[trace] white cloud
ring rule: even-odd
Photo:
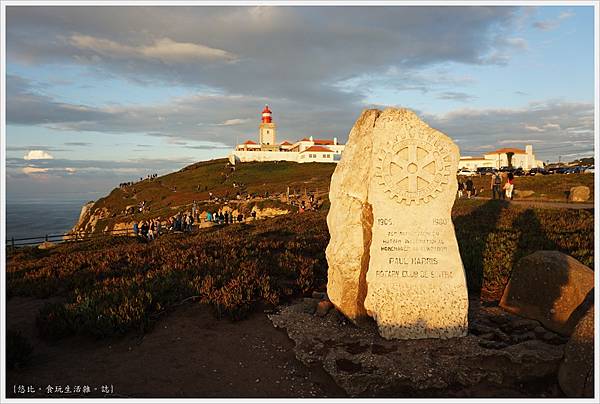
[[[248,119],[242,119],[236,118],[234,119],[229,119],[219,124],[216,125],[221,126],[230,126],[239,125],[244,123],[248,121]]]
[[[30,150],[23,158],[26,160],[44,160],[53,159],[54,157],[45,151],[41,150]]]
[[[47,168],[43,168],[27,166],[22,168],[23,173],[29,175],[39,174],[48,172],[48,170]]]
[[[546,130],[544,129],[534,125],[526,125],[524,126],[528,131],[535,132],[543,132]]]
[[[167,38],[158,39],[151,45],[144,45],[134,46],[126,45],[110,40],[86,35],[74,34],[69,39],[70,44],[81,50],[92,51],[103,56],[120,59],[135,58],[149,60],[155,60],[167,63],[183,63],[196,60],[215,61],[220,60],[229,61],[233,61],[237,59],[236,55],[221,49],[213,48],[201,44],[186,42],[177,42]]]

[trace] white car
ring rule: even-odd
[[[462,169],[458,171],[457,175],[462,176],[473,176],[477,175],[477,173],[468,169]]]
[[[592,173],[593,175],[594,171],[594,166],[591,166],[587,168],[584,171],[584,173]]]

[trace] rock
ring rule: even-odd
[[[329,300],[327,297],[326,293],[324,292],[313,291],[312,294],[312,298],[322,300]]]
[[[356,323],[364,319],[367,315],[364,305],[364,301],[367,292],[366,277],[371,236],[369,229],[373,221],[370,207],[367,202],[370,167],[370,158],[372,147],[372,130],[376,120],[381,112],[377,110],[365,110],[354,125],[349,135],[349,140],[345,147],[343,157],[336,167],[331,179],[329,196],[331,205],[327,218],[327,222],[330,234],[330,240],[326,250],[328,265],[328,276],[327,293],[334,306],[349,319]],[[362,160],[362,164],[357,163]]]
[[[514,190],[514,196],[518,198],[526,198],[531,196],[536,193],[534,192],[536,191],[528,190]]]
[[[514,330],[527,330],[527,331],[535,329],[535,328],[540,326],[540,325],[539,321],[523,318],[517,318],[512,321],[511,320],[510,327]]]
[[[505,396],[520,397],[531,396],[533,386],[547,386],[548,380],[555,379],[563,354],[563,347],[550,345],[538,340],[532,340],[513,345],[500,341],[485,340],[473,335],[448,339],[387,340],[380,336],[375,323],[371,321],[362,327],[343,325],[332,315],[319,318],[294,309],[299,303],[282,307],[277,313],[267,316],[275,326],[285,331],[295,344],[294,351],[296,358],[311,368],[318,366],[323,368],[350,397],[447,397],[460,391],[465,396],[477,395],[484,391],[487,397],[501,391]]]
[[[577,186],[571,188],[569,194],[569,198],[567,199],[571,202],[585,202],[589,199],[590,195],[590,191],[589,187],[585,186]]]
[[[585,315],[576,326],[574,331],[565,347],[563,363],[561,363],[558,376],[560,387],[567,396],[572,397],[594,397],[594,308],[592,305]]]
[[[536,339],[536,337],[535,333],[530,331],[523,334],[519,334],[515,335],[512,336],[512,342],[516,343],[520,343],[526,341]]]
[[[329,301],[325,300],[322,300],[317,304],[316,309],[315,315],[320,316],[318,317],[323,317],[328,313],[331,308],[333,308],[333,304]]]
[[[367,314],[377,321],[381,335],[387,338],[415,339],[420,338],[448,338],[466,335],[468,299],[464,271],[450,214],[455,198],[456,176],[459,154],[457,146],[444,134],[431,128],[410,111],[405,109],[387,109],[382,112],[370,110],[363,113],[351,131],[344,154],[333,175],[330,188],[331,207],[327,218],[331,237],[327,252],[329,267],[328,295],[337,308],[354,321]]]
[[[594,274],[592,270],[572,257],[557,251],[538,251],[521,259],[515,264],[509,281],[504,291],[500,304],[503,309],[527,318],[538,320],[546,328],[564,335],[570,335],[574,327],[582,316],[594,283]]]
[[[317,306],[319,302],[317,299],[308,298],[304,298],[303,301],[302,307],[303,311],[304,312],[308,314],[314,314],[316,310]]]
[[[50,249],[55,247],[56,245],[57,244],[47,241],[45,241],[40,244],[39,244],[37,248],[41,250]]]

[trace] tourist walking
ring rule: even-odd
[[[458,183],[458,197],[459,199],[463,197],[464,187],[464,183],[459,178]]]
[[[134,221],[133,226],[133,230],[134,236],[138,236],[139,232],[139,228],[138,223],[137,221]]]
[[[493,197],[493,199],[496,199],[496,195],[499,200],[501,197],[501,184],[502,180],[500,175],[498,174],[500,173],[493,173],[492,175],[491,182],[491,186]]]
[[[506,198],[511,200],[513,199],[514,185],[514,176],[512,173],[508,173],[507,180],[507,181],[504,187],[505,191]]]
[[[470,177],[468,180],[467,178],[466,184],[467,198],[470,200],[474,190],[473,183],[473,182]]]

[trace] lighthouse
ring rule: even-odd
[[[259,127],[259,139],[261,150],[278,150],[278,146],[276,144],[276,124],[272,122],[272,113],[267,104],[265,107],[262,112],[262,118],[261,123]]]

